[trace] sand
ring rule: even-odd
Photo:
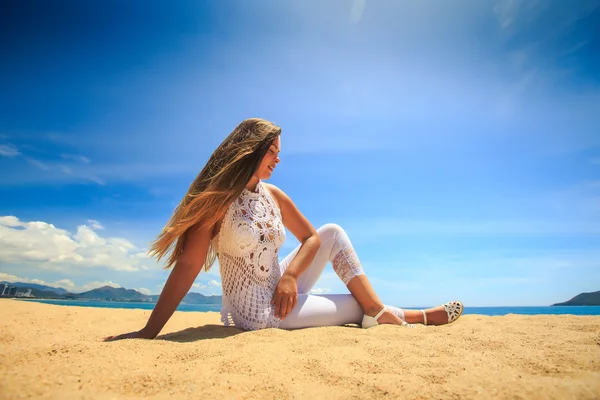
[[[249,332],[222,326],[217,313],[176,312],[157,339],[104,342],[103,337],[140,329],[151,311],[57,306],[2,298],[0,302],[0,398],[95,399],[179,398],[242,399],[368,399],[391,398],[416,399],[600,399],[600,316],[529,316],[513,315],[494,317],[467,314],[451,325],[408,328],[386,325],[363,330],[356,326],[314,328],[292,331],[273,329]]]

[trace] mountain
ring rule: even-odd
[[[77,295],[78,298],[89,299],[96,299],[112,301],[122,300],[133,301],[151,301],[150,296],[145,295],[135,290],[131,289],[120,288],[116,288],[109,286],[104,286],[85,292],[81,293]]]
[[[199,293],[190,292],[183,298],[182,303],[193,304],[213,304],[220,305],[222,300],[222,296],[210,295],[212,296],[206,296]],[[150,297],[150,301],[157,302],[160,295],[152,295],[148,297]]]
[[[83,299],[109,301],[126,301],[157,302],[159,295],[146,295],[132,289],[116,288],[110,286],[106,286],[98,288],[78,294],[69,292],[64,289],[29,283],[11,283],[2,281],[1,283],[5,283],[23,289],[32,288],[31,294],[36,298],[45,299]],[[222,296],[206,296],[199,293],[190,292],[183,298],[182,302],[189,304],[221,304]]]
[[[53,292],[60,295],[64,295],[69,293],[68,291],[62,288],[57,288],[44,285],[30,283],[18,282],[10,282],[0,281],[2,283],[20,288],[27,288],[36,289],[39,291],[46,291]]]
[[[600,305],[600,291],[595,292],[587,293],[582,293],[578,295],[566,302],[553,304],[552,306],[572,306],[591,305],[589,306],[596,305],[594,306]]]
[[[100,288],[95,289],[75,295],[75,298],[86,299],[96,299],[108,301],[131,301],[154,302],[158,301],[159,295],[146,295],[132,289],[116,288],[109,286],[105,286]],[[183,298],[182,302],[190,304],[221,304],[221,296],[206,296],[198,293],[190,292]]]
[[[222,296],[207,296],[197,293],[190,292],[184,297],[183,302],[190,304],[221,304]]]
[[[60,294],[53,291],[36,289],[34,288],[30,288],[31,290],[31,295],[35,297],[35,298],[52,299],[61,299],[70,298],[69,295],[74,295],[67,292],[67,294]],[[24,287],[20,287],[21,291],[25,289],[30,287],[25,286]]]

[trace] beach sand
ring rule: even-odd
[[[260,399],[368,399],[391,398],[416,399],[600,399],[600,316],[529,316],[513,315],[494,317],[467,314],[451,325],[408,328],[386,325],[363,330],[355,326],[314,328],[292,331],[273,329],[250,332],[222,326],[217,313],[176,312],[156,340],[130,340],[103,342],[103,337],[140,329],[152,311],[57,306],[2,298],[0,302],[0,398],[97,399],[161,398]]]

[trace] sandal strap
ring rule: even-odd
[[[425,325],[427,325],[427,318],[425,310],[421,310],[422,314],[423,314],[424,324]]]
[[[385,312],[387,308],[384,306],[382,310],[376,315],[373,318],[376,320],[378,320],[381,315]]]

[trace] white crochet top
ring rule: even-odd
[[[278,256],[279,249],[285,240],[286,235],[279,208],[260,180],[254,193],[245,188],[238,198],[232,202],[223,219],[220,230],[211,242],[219,260],[223,294],[222,299],[221,319],[225,326],[233,325],[246,330],[253,330],[279,326],[280,320],[274,316],[275,308],[271,304],[272,297],[281,277]]]

